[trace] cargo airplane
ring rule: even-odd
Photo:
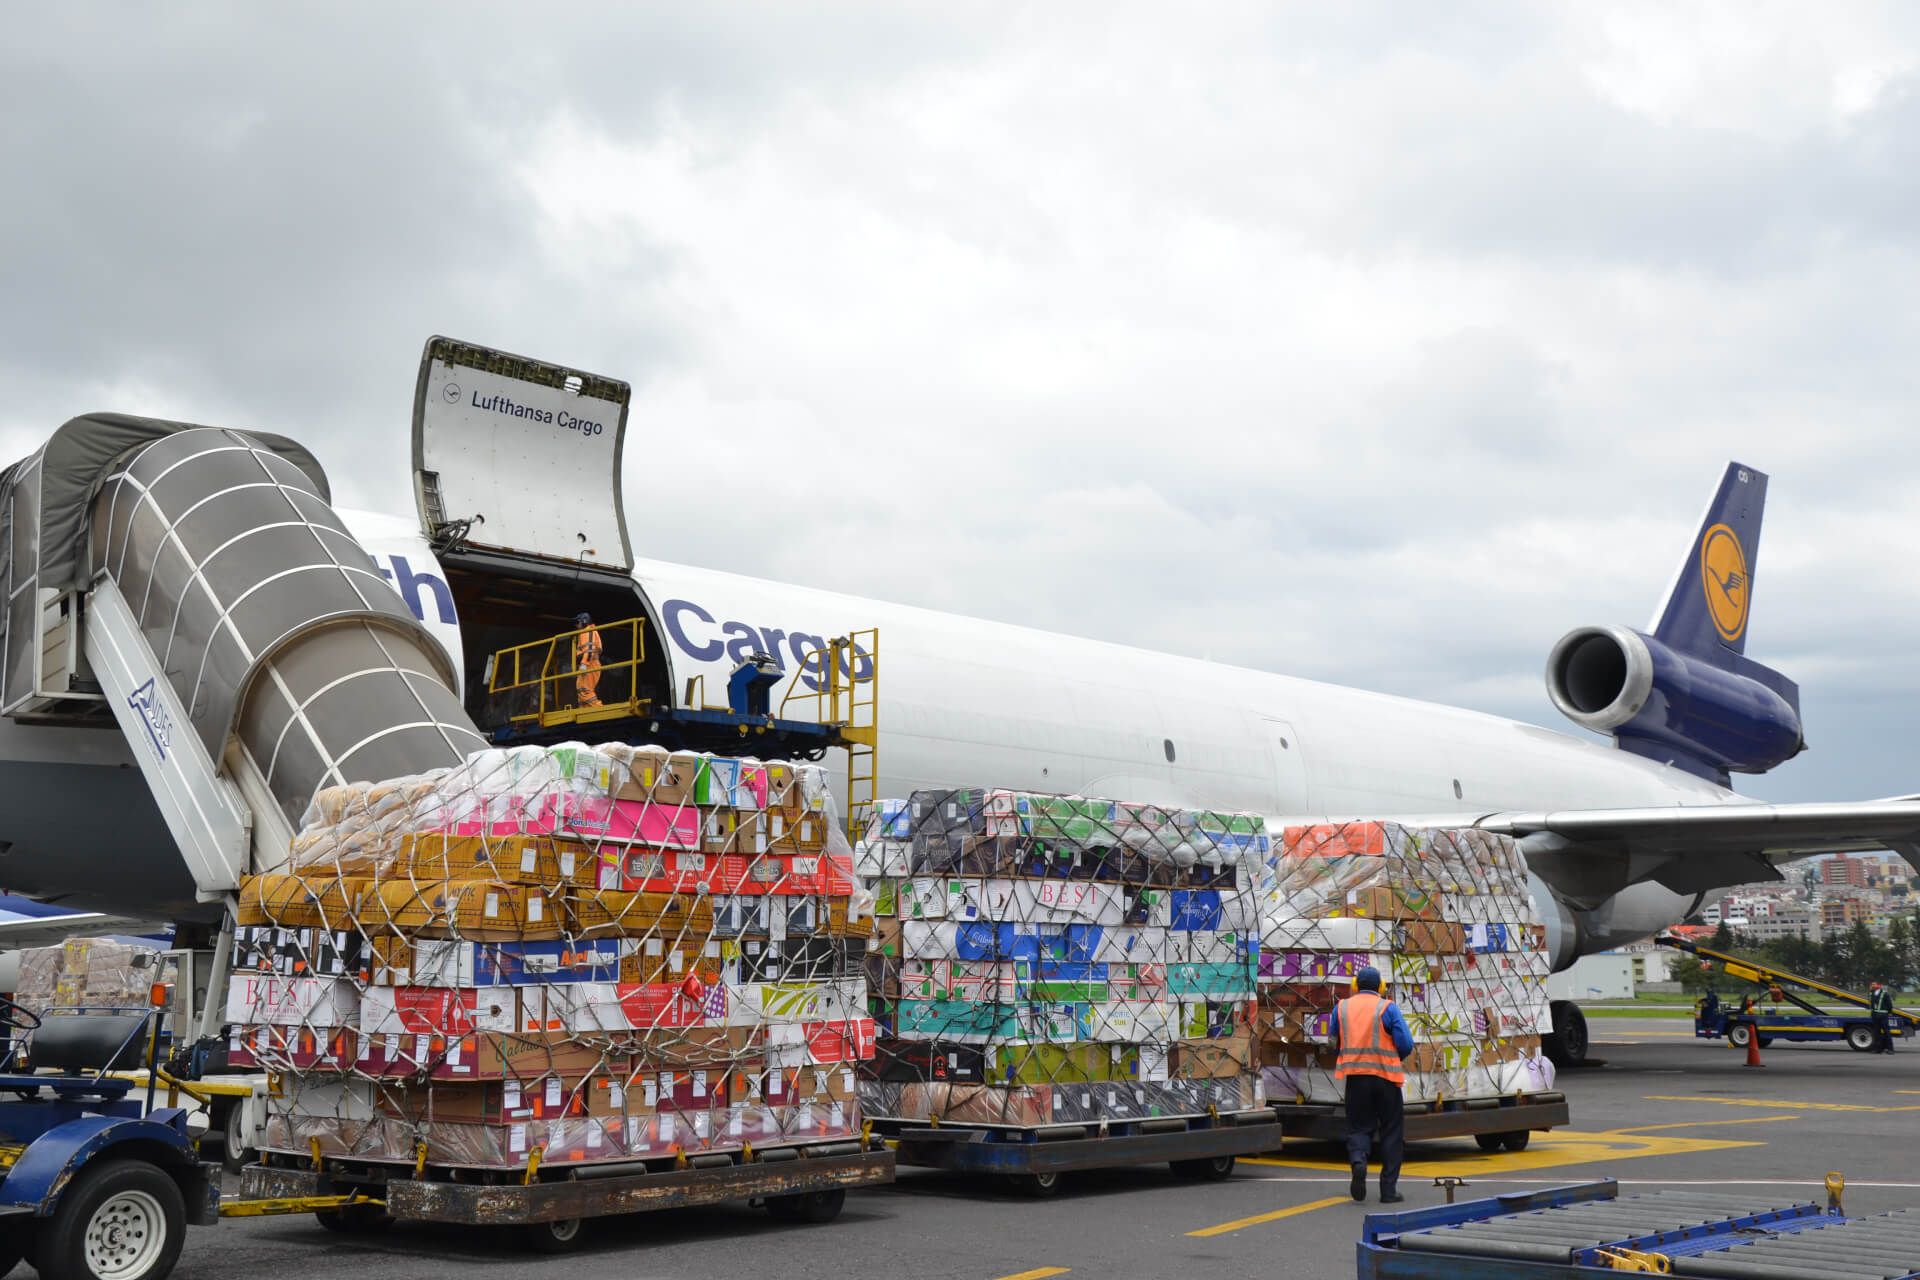
[[[489,728],[494,654],[568,630],[583,609],[603,625],[641,618],[620,691],[668,711],[718,699],[743,661],[780,672],[773,705],[797,682],[812,683],[799,660],[832,637],[877,627],[882,663],[878,794],[960,785],[987,785],[1264,813],[1281,825],[1356,817],[1484,827],[1519,839],[1556,968],[1686,919],[1725,886],[1778,876],[1777,862],[1827,850],[1889,848],[1911,857],[1920,838],[1920,802],[1761,805],[1734,792],[1731,775],[1763,773],[1804,750],[1796,685],[1745,654],[1768,477],[1742,464],[1728,465],[1649,628],[1578,626],[1551,648],[1545,674],[1552,702],[1580,727],[1612,736],[1612,746],[1489,715],[1189,658],[631,556],[619,478],[630,388],[618,381],[436,337],[423,355],[412,422],[416,517],[338,512],[376,572],[445,654],[444,672],[478,725]],[[11,682],[0,722],[0,888],[116,916],[114,932],[143,932],[138,922],[204,913],[133,760],[132,734],[70,721],[59,700],[25,698]],[[1554,1048],[1563,1060],[1584,1053],[1585,1023],[1571,1002],[1556,1002]],[[75,494],[93,494],[106,449],[67,442]],[[5,639],[17,665],[24,615],[14,610]],[[50,461],[39,483],[52,496]]]

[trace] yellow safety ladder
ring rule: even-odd
[[[869,628],[831,639],[823,648],[810,650],[801,657],[798,674],[783,697],[778,718],[788,719],[789,704],[813,703],[815,712],[807,718],[835,728],[846,747],[848,759],[848,810],[846,818],[849,835],[856,836],[863,831],[877,799],[877,681],[879,661],[878,628]],[[818,687],[809,691],[804,684],[809,677]]]

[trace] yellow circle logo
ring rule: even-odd
[[[1729,643],[1738,641],[1743,633],[1748,613],[1750,594],[1750,580],[1743,548],[1734,532],[1725,524],[1716,524],[1707,531],[1701,542],[1701,562],[1702,584],[1710,617],[1720,636]]]

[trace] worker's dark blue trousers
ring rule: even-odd
[[[1350,1163],[1362,1163],[1368,1159],[1370,1146],[1376,1143],[1380,1162],[1379,1191],[1384,1195],[1396,1190],[1404,1153],[1403,1097],[1401,1087],[1382,1077],[1371,1075],[1352,1075],[1345,1081],[1346,1139]]]

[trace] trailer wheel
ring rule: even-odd
[[[1751,1024],[1740,1022],[1730,1026],[1727,1031],[1727,1039],[1733,1047],[1744,1049],[1748,1044],[1753,1034]]]
[[[1061,1174],[1056,1171],[1039,1173],[1010,1175],[1014,1187],[1022,1193],[1032,1198],[1046,1198],[1054,1196],[1061,1188],[1063,1180]]]
[[[1878,1034],[1870,1024],[1856,1023],[1848,1027],[1846,1035],[1846,1043],[1851,1050],[1866,1052],[1875,1049],[1878,1044]]]
[[[1762,1049],[1769,1047],[1773,1041],[1773,1037],[1765,1035],[1759,1035],[1757,1042]]]
[[[314,1217],[318,1224],[329,1231],[342,1234],[372,1234],[390,1229],[395,1221],[382,1206],[374,1204],[357,1204],[338,1209],[315,1211]]]
[[[1589,1044],[1587,1025],[1579,1006],[1571,1001],[1551,1001],[1550,1006],[1551,1032],[1543,1037],[1543,1051],[1556,1068],[1576,1068],[1585,1065]]]
[[[1236,1159],[1233,1155],[1173,1161],[1169,1163],[1177,1175],[1208,1181],[1221,1181],[1230,1178],[1234,1170]]]
[[[153,1164],[133,1159],[111,1159],[81,1173],[42,1228],[35,1250],[34,1265],[44,1280],[143,1280],[165,1276],[172,1270],[182,1246],[185,1221],[183,1196],[172,1178]]]
[[[1500,1133],[1478,1133],[1474,1135],[1476,1143],[1481,1150],[1489,1152],[1499,1151],[1503,1147],[1504,1135]]]
[[[1500,1135],[1504,1149],[1510,1152],[1517,1152],[1525,1150],[1529,1144],[1532,1132],[1526,1130],[1510,1131]]]
[[[5,1230],[0,1236],[0,1280],[12,1273],[29,1252],[32,1239],[30,1228],[23,1225],[16,1225]]]
[[[231,1099],[220,1117],[222,1136],[222,1164],[227,1171],[237,1173],[257,1158],[258,1152],[248,1145],[247,1139],[252,1136],[244,1131],[244,1123],[248,1110],[243,1099]]]
[[[585,1235],[584,1220],[575,1218],[526,1224],[522,1229],[522,1237],[526,1247],[536,1252],[548,1254],[560,1254],[570,1252],[580,1245]]]

